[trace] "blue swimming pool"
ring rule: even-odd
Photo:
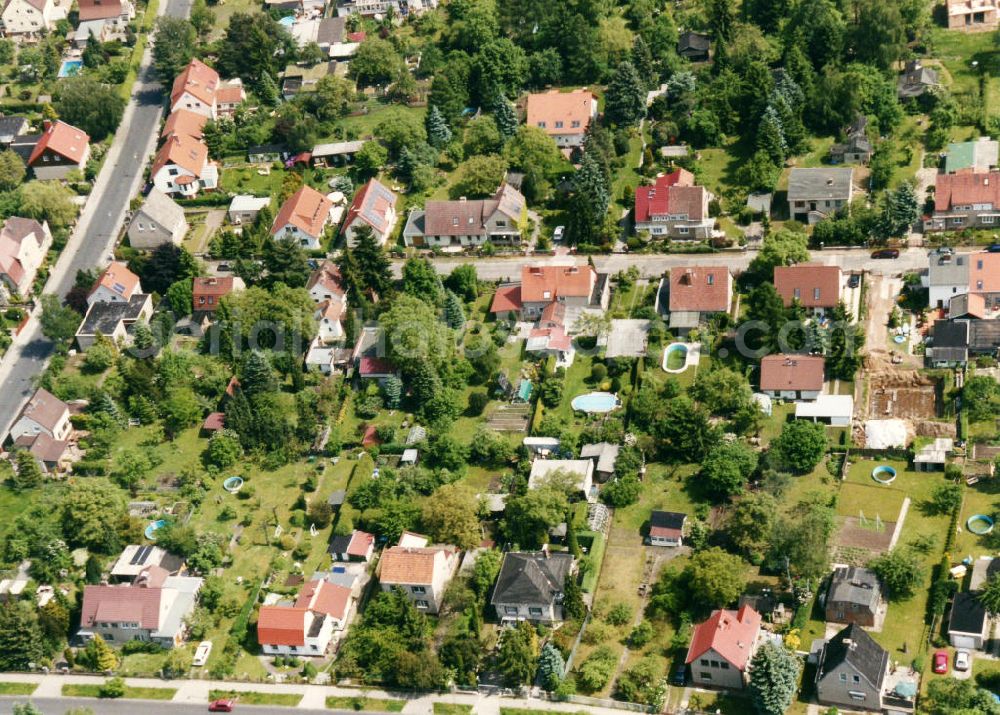
[[[145,529],[144,534],[147,540],[155,540],[155,532],[166,524],[166,521],[161,519],[153,522],[148,525]]]
[[[574,410],[589,413],[605,413],[615,409],[620,406],[619,400],[614,394],[606,392],[591,392],[577,397],[573,399],[571,405]]]
[[[78,75],[81,73],[83,66],[82,60],[64,60],[57,75],[60,78],[70,77]]]

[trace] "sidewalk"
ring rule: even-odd
[[[332,696],[353,698],[358,697],[407,701],[402,711],[406,715],[431,715],[434,703],[458,704],[471,706],[477,715],[499,715],[501,707],[506,708],[572,713],[584,710],[595,715],[622,715],[625,710],[551,701],[532,698],[503,698],[499,696],[465,693],[420,694],[391,692],[378,689],[351,688],[302,684],[250,683],[203,680],[161,680],[153,678],[124,678],[126,685],[135,687],[172,688],[178,690],[170,702],[190,704],[207,704],[209,691],[216,690],[294,694],[300,692],[303,696],[296,708],[301,709],[322,709],[326,707],[326,698]],[[84,675],[32,674],[2,673],[0,682],[39,683],[31,697],[42,698],[61,698],[63,684],[100,684],[108,679],[102,676]]]

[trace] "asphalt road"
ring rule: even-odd
[[[109,172],[110,181],[98,182],[81,219],[82,234],[73,237],[59,258],[44,291],[64,297],[72,287],[78,270],[107,265],[131,198],[141,180],[148,148],[159,127],[163,109],[163,92],[150,65],[139,76],[131,114],[119,129],[120,152],[114,160],[105,163],[101,173]],[[36,315],[26,326],[23,333],[11,348],[12,354],[0,376],[0,442],[4,439],[17,414],[33,389],[33,379],[42,372],[52,351],[52,343],[43,336]],[[190,12],[191,0],[169,0],[164,10],[166,15],[184,18]]]
[[[30,698],[2,696],[0,700],[0,715],[11,715],[15,703],[31,702],[45,715],[62,715],[72,708],[88,708],[97,715],[196,715],[204,715],[207,711],[207,704],[186,704],[169,701],[99,700],[91,698]],[[250,715],[288,715],[292,713],[299,715],[355,715],[354,711],[322,709],[303,709],[294,707],[255,706],[238,704],[234,710],[234,714],[246,713]]]

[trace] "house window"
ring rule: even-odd
[[[865,693],[859,691],[855,691],[851,690],[853,691],[849,691],[849,694],[852,699],[856,701],[865,701],[866,697]]]
[[[706,659],[700,659],[700,664],[704,667],[708,667],[710,662]]]
[[[144,227],[142,223],[138,221],[137,226],[138,231],[144,231]]]
[[[793,298],[796,299],[800,299],[801,297],[801,292],[800,288],[794,288],[793,291]]]
[[[529,607],[529,615],[541,617],[542,613],[542,608],[536,607]]]
[[[721,661],[720,664],[720,668],[723,670],[728,670],[730,666],[729,667],[729,663],[725,661]]]
[[[962,217],[955,217],[951,219],[951,221],[953,225],[960,225],[964,222]]]
[[[857,684],[861,682],[861,679],[859,675],[856,674],[852,676],[853,683]]]
[[[712,675],[711,673],[706,671],[702,671],[700,674],[700,679],[703,680],[708,680],[708,681],[712,680]]]
[[[459,221],[458,217],[453,217],[452,221],[452,225],[454,226],[458,226]]]
[[[977,270],[982,270],[984,265],[982,260],[977,260]]]
[[[419,594],[421,595],[426,593],[426,588],[423,586],[411,586],[411,592],[415,594]]]
[[[840,682],[842,682],[846,683],[847,681],[847,674],[842,672],[839,676]]]
[[[426,600],[419,599],[414,602],[415,607],[419,609],[425,609],[429,608],[429,602]]]
[[[504,611],[506,615],[517,615],[519,611],[518,607],[509,606],[505,606]]]
[[[977,283],[977,290],[983,290],[983,282],[982,280],[978,280]]]
[[[719,661],[715,660],[711,660],[710,663],[712,668],[719,668]]]
[[[562,122],[564,121],[558,121],[558,119],[555,123],[555,128],[563,128],[564,123]]]
[[[539,128],[546,128],[546,122],[544,121],[539,121],[537,124]]]
[[[815,300],[819,300],[820,296],[820,288],[816,287],[813,291],[813,299]]]
[[[708,274],[707,277],[707,284],[711,286],[712,285],[714,285],[714,274]]]
[[[981,220],[983,224],[993,224],[996,217],[992,216],[983,216],[982,215]]]
[[[571,127],[574,128],[580,128],[581,124],[579,120],[573,120],[571,123]]]
[[[683,235],[687,235],[689,232],[689,228],[687,227],[678,227],[678,233]]]

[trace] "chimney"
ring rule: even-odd
[[[42,123],[44,133],[50,130],[52,126],[52,122],[48,119],[44,119]]]

